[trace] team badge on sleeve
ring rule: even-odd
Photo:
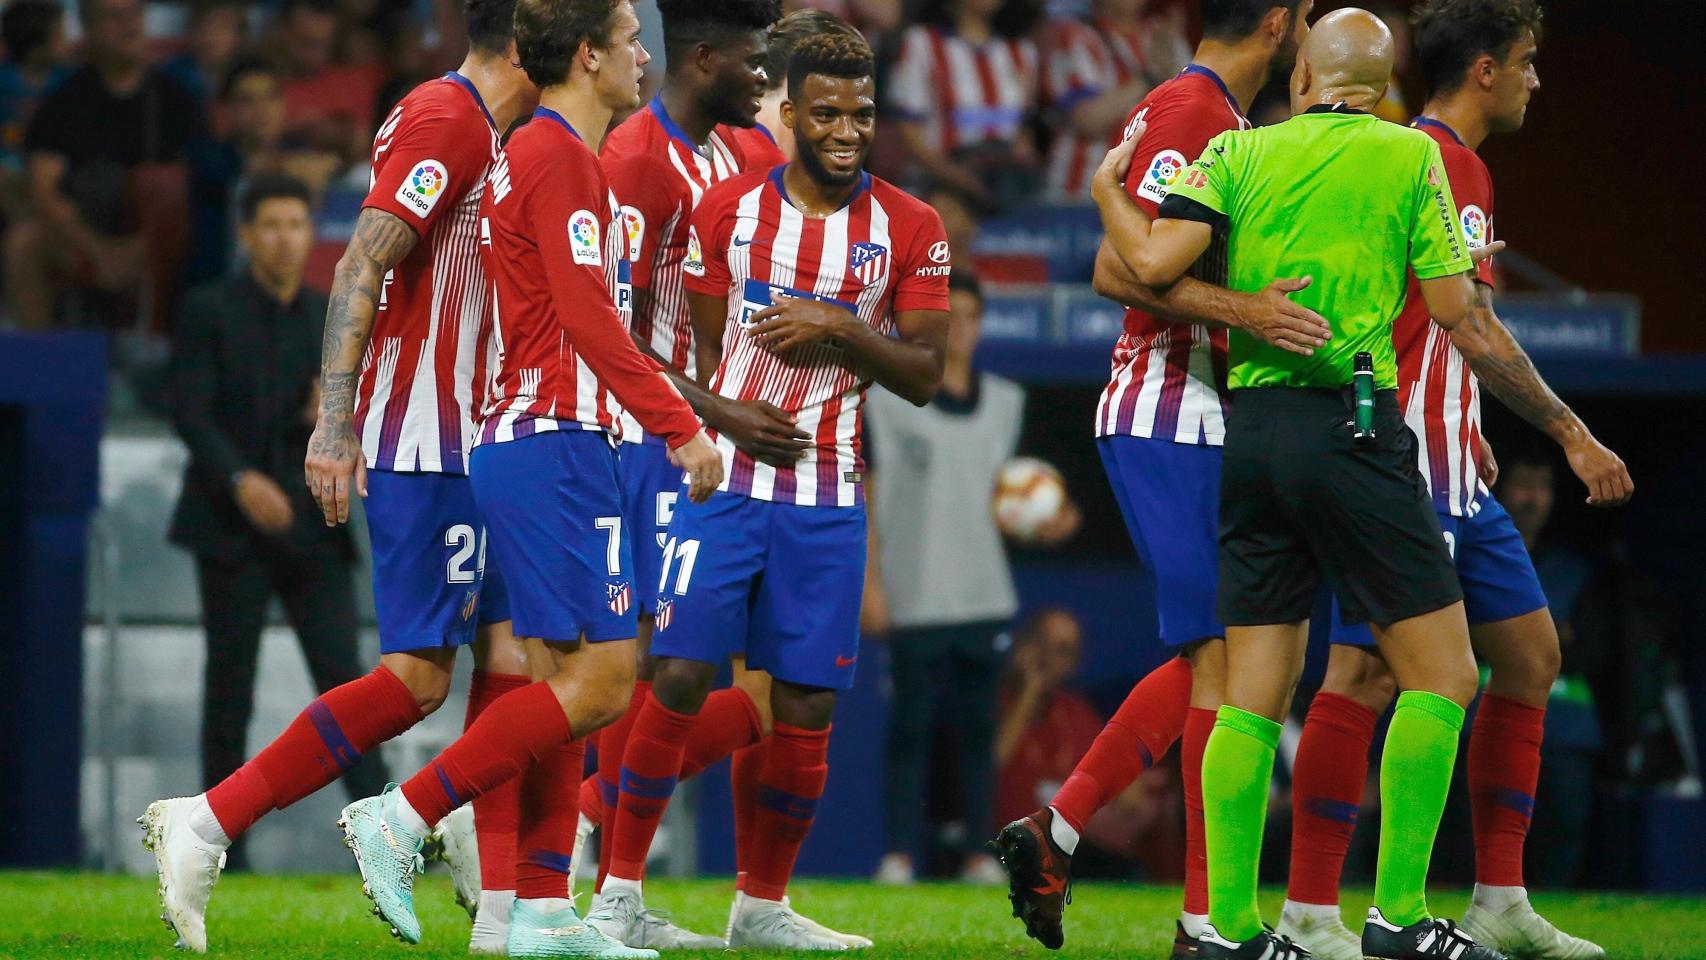
[[[1460,217],[1463,234],[1469,248],[1473,250],[1483,248],[1490,240],[1490,220],[1479,206],[1471,204],[1463,207],[1460,212]]]
[[[695,228],[690,225],[687,240],[687,247],[683,267],[684,272],[692,276],[699,277],[705,276],[705,268],[702,247]]]
[[[600,233],[598,221],[589,210],[581,209],[571,214],[568,223],[568,229],[572,259],[575,264],[601,266]]]
[[[1137,189],[1137,194],[1158,204],[1166,199],[1173,185],[1189,162],[1179,151],[1169,149],[1158,152],[1145,172]]]
[[[428,159],[418,162],[402,181],[395,194],[395,200],[424,220],[436,204],[449,183],[447,169],[439,161]]]
[[[622,205],[620,208],[627,246],[627,260],[635,263],[639,260],[643,244],[646,225],[644,216],[638,209],[630,205]]]
[[[881,244],[866,242],[856,242],[851,245],[849,257],[849,268],[862,284],[869,286],[882,278],[886,270],[888,255],[888,248]]]
[[[632,594],[631,585],[626,581],[618,583],[607,583],[607,606],[615,614],[619,616],[626,614],[632,605]]]

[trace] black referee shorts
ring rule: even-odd
[[[1352,435],[1352,406],[1347,395],[1338,391],[1279,388],[1234,390],[1224,447],[1220,507],[1217,608],[1220,620],[1229,627],[1291,623],[1309,618],[1322,577],[1339,597],[1343,622],[1388,624],[1431,612],[1463,599],[1461,588],[1417,462],[1416,440],[1400,414],[1394,391],[1377,392],[1374,442],[1358,443]]]

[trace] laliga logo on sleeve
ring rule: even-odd
[[[403,180],[395,194],[395,200],[423,219],[430,213],[447,185],[448,178],[446,168],[436,160],[429,159],[419,162]]]
[[[1480,249],[1490,241],[1490,223],[1483,210],[1476,205],[1471,204],[1463,207],[1460,212],[1462,230],[1468,246],[1472,249]]]
[[[1187,160],[1179,151],[1168,149],[1156,154],[1143,176],[1137,190],[1138,195],[1159,203],[1165,199],[1187,165]]]
[[[701,245],[695,228],[690,226],[687,241],[687,247],[683,267],[684,272],[695,277],[705,277],[705,269]]]
[[[599,222],[589,210],[581,209],[571,214],[568,223],[568,229],[572,259],[575,264],[595,266],[601,265],[602,259],[599,240]]]
[[[620,208],[627,244],[627,260],[638,262],[643,244],[645,228],[645,218],[637,208],[623,204]]]

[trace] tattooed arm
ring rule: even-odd
[[[318,419],[308,445],[305,467],[306,481],[329,526],[348,522],[351,489],[366,496],[366,460],[351,422],[359,367],[369,342],[385,275],[414,249],[419,237],[402,219],[376,208],[362,209],[349,244],[336,267],[323,336]]]
[[[1421,282],[1422,291],[1431,315],[1450,334],[1453,344],[1487,388],[1521,418],[1548,435],[1563,448],[1572,469],[1589,490],[1588,504],[1610,506],[1624,502],[1633,494],[1633,484],[1621,459],[1592,436],[1585,424],[1547,385],[1526,353],[1497,316],[1492,308],[1491,287],[1471,279],[1473,274],[1462,274]]]

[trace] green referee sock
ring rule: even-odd
[[[1377,875],[1374,903],[1388,922],[1404,927],[1428,917],[1425,890],[1431,853],[1446,801],[1466,710],[1449,699],[1422,690],[1401,693],[1390,724],[1381,760],[1380,783],[1382,806]]]
[[[1221,706],[1201,763],[1208,867],[1210,921],[1221,936],[1241,943],[1263,932],[1257,901],[1258,868],[1274,760],[1282,725],[1256,714],[1230,706]]]

